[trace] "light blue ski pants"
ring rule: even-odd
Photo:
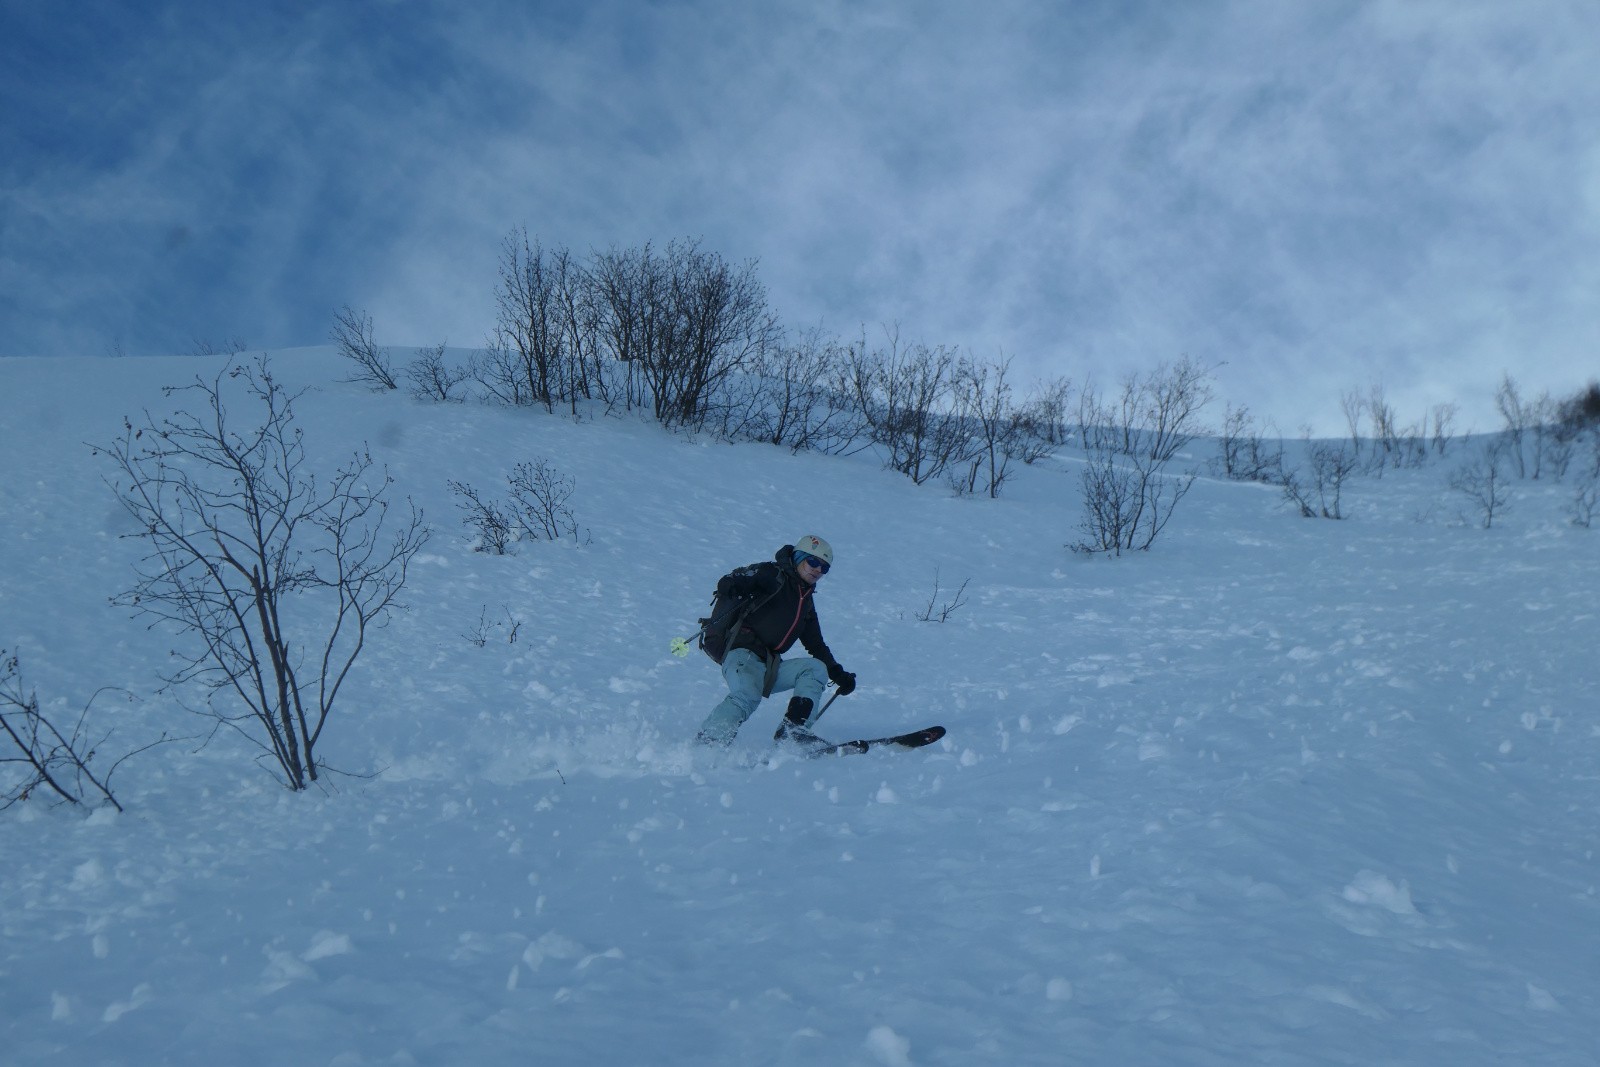
[[[726,653],[721,672],[730,692],[709,714],[700,728],[699,737],[703,741],[724,745],[731,744],[738,730],[754,712],[763,698],[762,690],[766,673],[766,665],[763,659],[749,649],[739,648]],[[821,695],[827,681],[826,669],[821,661],[810,656],[780,661],[772,689],[774,693],[793,690],[794,696],[812,700],[811,722],[815,721],[821,706]]]

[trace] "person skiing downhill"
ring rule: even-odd
[[[830,570],[834,557],[830,544],[815,535],[807,535],[777,550],[772,561],[742,566],[718,581],[718,595],[752,598],[752,608],[730,633],[721,668],[729,693],[705,718],[695,740],[706,745],[727,747],[764,698],[775,692],[793,691],[784,716],[774,740],[815,741],[809,729],[819,715],[820,697],[826,683],[832,681],[843,696],[855,689],[855,675],[844,670],[825,643],[813,599],[816,583]],[[809,655],[786,660],[782,657],[797,641]]]

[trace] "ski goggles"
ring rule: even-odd
[[[799,553],[797,563],[801,563],[808,564],[819,570],[820,573],[825,574],[830,570],[830,564],[826,561],[816,556],[805,553]]]

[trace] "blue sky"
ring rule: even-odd
[[[0,356],[180,352],[237,338],[258,349],[322,343],[341,304],[369,310],[384,343],[479,345],[490,330],[498,244],[514,227],[577,252],[692,236],[735,262],[753,258],[783,321],[849,335],[897,322],[904,336],[1014,360],[1023,374],[1100,379],[1186,356],[1218,365],[1218,394],[1293,432],[1341,432],[1340,394],[1379,385],[1407,422],[1442,401],[1461,405],[1461,428],[1494,426],[1490,397],[1504,372],[1532,391],[1570,392],[1600,372],[1600,9],[1587,2],[992,2],[683,0],[679,2],[226,4],[0,1]]]

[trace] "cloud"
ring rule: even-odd
[[[1404,413],[1456,399],[1485,429],[1493,386],[1509,370],[1531,391],[1573,389],[1594,373],[1600,144],[1600,14],[1582,3],[1155,3],[775,3],[523,5],[504,1],[455,6],[420,1],[191,12],[187,5],[91,4],[79,14],[7,13],[9,47],[27,54],[0,83],[27,115],[0,128],[0,354],[183,350],[194,336],[243,337],[256,347],[320,343],[338,305],[366,307],[391,344],[479,344],[489,329],[498,242],[515,226],[576,251],[697,237],[732,260],[757,259],[775,309],[794,325],[822,322],[841,334],[896,321],[912,337],[1015,358],[1025,372],[1106,378],[1187,355],[1219,366],[1220,393],[1293,431],[1304,421],[1336,433],[1340,392],[1381,383]]]

